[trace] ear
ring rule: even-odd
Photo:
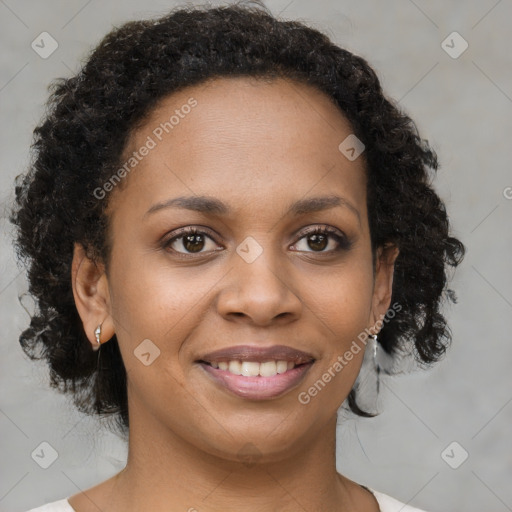
[[[376,265],[374,283],[374,288],[372,300],[371,319],[370,317],[371,327],[370,329],[373,334],[379,333],[373,329],[377,322],[383,318],[387,311],[391,303],[393,279],[394,265],[399,253],[399,249],[394,244],[388,244],[378,248],[376,258]]]
[[[111,313],[111,307],[108,281],[103,264],[98,264],[88,257],[84,248],[81,244],[75,243],[72,264],[72,286],[75,303],[88,339],[94,348],[98,348],[94,332],[98,325],[101,325],[101,342],[107,341],[114,335],[115,330]]]

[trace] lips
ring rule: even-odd
[[[231,394],[245,399],[258,400],[276,399],[298,387],[316,360],[311,354],[282,345],[276,345],[269,347],[242,345],[218,350],[204,355],[197,362],[210,381]],[[255,367],[260,367],[259,374]],[[274,361],[278,363],[271,368]]]
[[[266,361],[277,360],[292,362],[296,365],[307,363],[314,361],[313,355],[284,345],[274,345],[269,347],[265,347],[250,345],[240,345],[217,350],[206,354],[201,357],[197,362],[216,363],[223,361],[237,360],[242,361],[250,361],[262,363]]]

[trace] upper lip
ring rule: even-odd
[[[202,356],[199,360],[210,363],[214,362],[234,360],[261,362],[272,360],[281,360],[293,362],[297,365],[314,361],[314,357],[310,354],[284,345],[275,345],[266,347],[250,345],[239,345],[217,350],[209,353]]]

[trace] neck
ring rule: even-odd
[[[309,510],[330,510],[334,511],[357,510],[355,506],[361,491],[356,484],[343,477],[336,471],[335,450],[336,417],[332,418],[321,433],[300,441],[289,453],[271,457],[260,455],[250,444],[246,445],[245,455],[233,460],[209,453],[186,441],[156,421],[149,425],[147,415],[141,423],[136,417],[130,420],[130,431],[128,461],[124,470],[114,477],[112,490],[109,500],[109,510],[129,512],[133,510],[211,512],[282,510],[291,512]]]

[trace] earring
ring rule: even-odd
[[[99,349],[101,345],[101,324],[99,324],[96,328],[94,332],[95,337],[97,345],[93,347],[93,350],[99,350]]]
[[[368,338],[369,337],[373,346],[373,361],[374,369],[376,373],[376,386],[377,394],[379,393],[380,387],[380,374],[381,370],[377,356],[378,348],[378,342],[377,335],[375,334],[369,334]]]
[[[377,405],[380,386],[380,369],[377,361],[381,351],[377,355],[377,336],[366,331],[367,335],[361,367],[353,388],[358,394],[358,399],[357,403],[358,407],[365,411],[377,411]]]
[[[373,334],[369,334],[368,337],[372,340],[373,350],[373,356],[374,360],[376,360],[377,354],[377,335]]]

